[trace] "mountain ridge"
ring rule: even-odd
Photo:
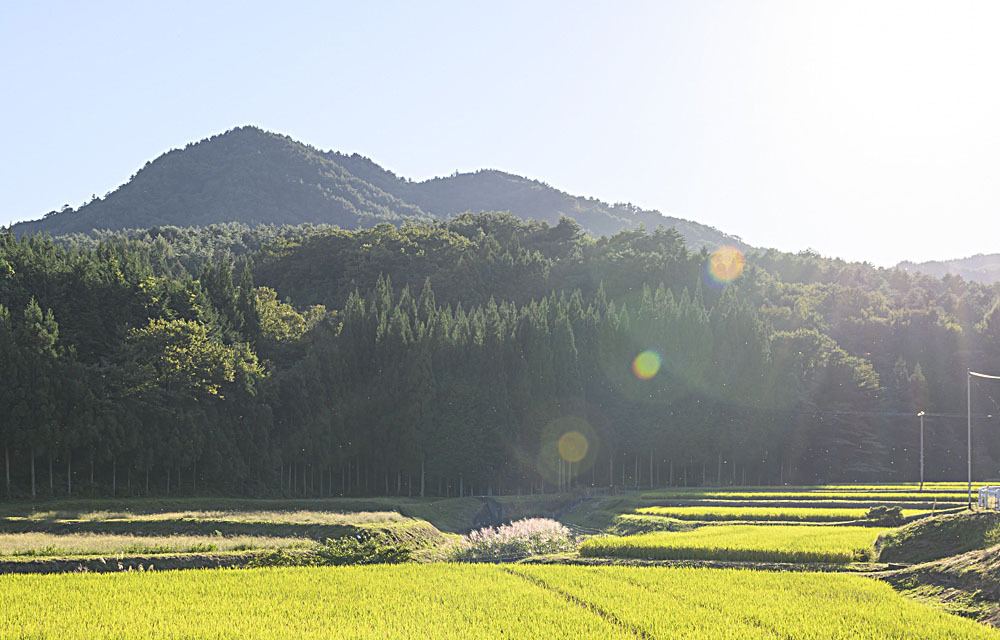
[[[946,260],[937,260],[921,262],[903,261],[897,264],[896,268],[906,271],[912,274],[920,273],[938,278],[948,275],[960,276],[966,280],[974,281],[986,284],[990,284],[1000,281],[1000,253],[988,254],[979,253],[965,258]]]
[[[112,192],[76,208],[50,212],[41,219],[12,224],[15,234],[43,232],[55,235],[104,229],[147,228],[154,226],[204,226],[215,223],[240,222],[255,224],[332,224],[347,229],[373,226],[380,222],[402,223],[449,219],[466,211],[509,211],[518,217],[556,224],[562,216],[573,218],[592,236],[612,235],[624,229],[675,227],[693,250],[729,245],[750,248],[739,238],[703,224],[620,203],[612,205],[596,199],[570,195],[541,181],[493,169],[486,169],[416,182],[397,175],[364,155],[321,150],[285,135],[246,125],[170,150],[144,165],[126,182]]]

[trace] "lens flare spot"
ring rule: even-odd
[[[575,431],[570,431],[563,434],[558,441],[558,450],[561,457],[568,462],[575,463],[579,462],[585,458],[588,448],[588,442],[585,436],[579,432]]]
[[[636,377],[643,380],[647,380],[653,378],[658,372],[661,366],[661,356],[656,352],[649,349],[638,354],[633,361],[633,372]]]
[[[719,249],[712,253],[708,260],[708,271],[711,277],[716,281],[723,284],[728,283],[736,279],[743,272],[745,265],[745,259],[741,251],[735,247],[727,246]]]

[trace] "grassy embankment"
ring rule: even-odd
[[[280,549],[310,551],[326,538],[372,537],[416,551],[421,558],[434,558],[433,550],[451,540],[453,532],[469,531],[485,503],[478,498],[427,499],[391,498],[307,500],[249,500],[192,498],[176,499],[78,500],[0,505],[0,561],[29,557],[79,557],[99,555],[120,556],[189,553],[235,553]],[[514,518],[548,514],[566,503],[568,496],[528,496],[499,498],[505,517]]]

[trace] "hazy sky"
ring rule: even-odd
[[[545,181],[571,193],[633,203],[718,227],[754,245],[803,250],[888,265],[903,259],[926,260],[1000,251],[1000,2],[847,1],[529,2],[103,3],[4,0],[0,5],[0,115],[4,126],[0,152],[0,224],[39,217],[47,211],[113,190],[147,161],[167,150],[241,124],[256,124],[322,148],[362,153],[401,175],[417,179],[481,168],[498,168]]]

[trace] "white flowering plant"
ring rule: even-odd
[[[541,518],[529,518],[496,527],[488,527],[471,532],[451,547],[449,555],[451,559],[463,561],[497,561],[512,560],[534,555],[560,552],[574,550],[576,543],[569,529],[557,521]]]

